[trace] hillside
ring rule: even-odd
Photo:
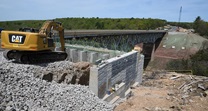
[[[208,40],[198,35],[193,33],[177,32],[169,32],[167,36],[164,37],[159,46],[155,52],[155,61],[149,64],[149,69],[153,68],[156,69],[165,69],[168,62],[172,60],[185,59],[191,58],[189,57],[192,55],[193,55],[201,49],[207,47],[206,44],[208,41]]]

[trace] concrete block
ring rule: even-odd
[[[66,52],[68,56],[67,55],[67,60],[71,61],[70,58],[70,48],[66,48]]]
[[[78,62],[78,50],[76,49],[70,49],[70,60],[73,62]]]
[[[79,51],[79,61],[87,61],[87,51]]]
[[[97,66],[94,65],[94,66],[90,68],[90,76],[89,85],[89,89],[93,91],[95,94],[95,95],[99,96],[98,93],[98,88],[99,90],[98,85],[98,81],[99,83],[98,78],[98,70]]]
[[[98,53],[96,52],[91,52],[90,55],[90,61],[91,63],[95,63],[98,58]]]
[[[103,58],[105,60],[110,58],[110,54],[103,54],[102,56],[102,60]]]
[[[140,83],[138,84],[142,83],[143,70],[144,60],[144,55],[141,54],[140,56],[140,60],[138,62],[138,67],[137,65],[138,68],[136,80],[136,82]]]

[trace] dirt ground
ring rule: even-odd
[[[122,103],[115,108],[115,111],[208,111],[208,79],[207,77],[203,77],[190,75],[178,74],[174,72],[146,72],[143,79],[143,83],[140,85],[136,87],[132,88],[132,96]]]

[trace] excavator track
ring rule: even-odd
[[[5,53],[3,54],[5,58],[9,60],[14,59],[14,63],[15,62],[26,64],[32,64],[43,63],[52,62],[65,60],[67,57],[67,53],[65,52],[60,52],[44,51],[33,52],[31,51],[17,51],[11,50],[7,50],[3,52]]]

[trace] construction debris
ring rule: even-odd
[[[157,71],[155,72],[145,72],[142,84],[132,89],[133,96],[131,97],[125,102],[121,104],[116,107],[115,111],[130,111],[128,110],[135,111],[133,110],[140,111],[208,111],[208,77],[181,74],[173,72]],[[131,102],[131,105],[127,104]]]

